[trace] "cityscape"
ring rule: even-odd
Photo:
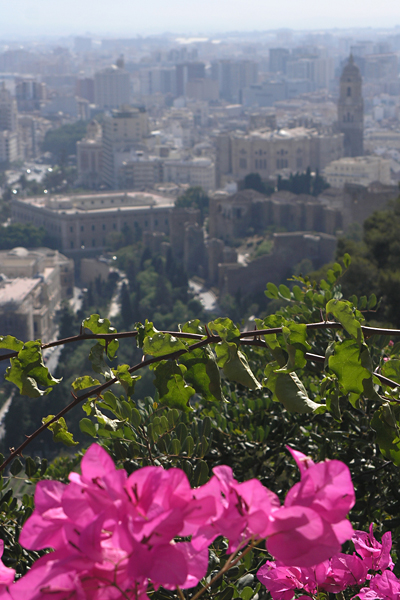
[[[368,600],[400,600],[400,498],[399,493],[400,437],[400,10],[392,0],[325,3],[257,0],[182,1],[87,0],[15,0],[0,9],[0,600],[231,600]]]
[[[47,342],[57,330],[57,313],[63,299],[74,297],[74,287],[85,288],[97,277],[107,278],[124,230],[126,240],[165,257],[170,252],[195,287],[214,298],[262,292],[266,279],[279,284],[299,263],[312,271],[334,259],[338,237],[397,196],[400,176],[400,28],[385,30],[306,31],[280,30],[254,34],[224,34],[220,38],[159,35],[124,38],[101,38],[89,35],[64,37],[56,41],[0,41],[0,151],[3,227],[18,223],[44,229],[50,250],[42,268],[32,268],[29,257],[38,254],[33,248],[3,246],[0,321],[4,333],[10,333],[21,318],[21,339],[39,335]],[[51,269],[59,272],[58,302],[51,302],[44,288]],[[194,202],[179,202],[195,189],[207,198],[207,214]],[[61,283],[63,270],[69,273],[69,286]],[[297,187],[293,175],[310,180]],[[41,279],[32,284],[32,276],[40,274]],[[86,276],[85,263],[93,266]]]

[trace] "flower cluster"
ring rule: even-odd
[[[308,567],[337,553],[353,532],[346,515],[354,503],[354,491],[348,468],[338,460],[315,464],[299,453],[291,451],[301,470],[301,481],[289,491],[283,507],[277,496],[254,479],[241,483],[234,480],[230,467],[222,466],[216,467],[209,482],[193,490],[184,472],[179,469],[164,470],[160,467],[145,467],[128,476],[124,470],[117,470],[109,455],[98,445],[92,444],[81,462],[81,474],[70,473],[68,485],[55,481],[43,481],[37,484],[35,496],[35,510],[24,526],[19,541],[26,549],[39,550],[51,547],[54,551],[40,558],[26,575],[12,585],[13,573],[2,565],[0,572],[0,600],[85,599],[89,600],[146,599],[148,586],[170,589],[195,587],[206,574],[208,566],[208,547],[218,535],[229,539],[229,551],[235,552],[249,542],[266,538],[268,550],[280,563]]]
[[[307,594],[303,597],[309,600],[309,596],[319,597],[320,592],[337,594],[351,587],[351,593],[358,592],[352,597],[364,600],[398,600],[400,593],[400,581],[392,572],[394,565],[390,555],[392,543],[390,531],[382,535],[382,543],[377,542],[373,534],[373,525],[371,524],[369,532],[355,531],[352,540],[357,552],[350,555],[340,553],[330,559],[310,568],[288,567],[276,562],[269,561],[259,570],[257,575],[259,579],[271,593],[273,600],[291,600],[295,595],[296,591]]]

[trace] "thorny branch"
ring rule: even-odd
[[[65,407],[55,416],[30,435],[26,439],[17,449],[13,450],[0,466],[0,473],[17,456],[21,456],[26,447],[37,437],[52,424],[56,422],[76,406],[90,397],[99,397],[107,389],[120,381],[115,377],[79,396],[73,394],[73,401]],[[131,374],[150,365],[163,360],[174,360],[183,354],[191,352],[198,348],[222,341],[222,337],[212,334],[206,327],[207,335],[182,332],[159,331],[163,334],[169,334],[177,338],[191,339],[198,341],[184,349],[160,356],[141,361],[127,370]],[[130,332],[90,334],[82,333],[78,335],[58,340],[42,345],[42,350],[52,347],[81,341],[101,339],[107,342],[116,339],[134,338],[139,332],[135,330]],[[277,328],[261,329],[241,332],[239,337],[241,345],[267,347],[266,343],[258,338],[263,335],[268,335],[282,333],[282,326]],[[361,325],[361,329],[366,337],[374,335],[384,335],[392,337],[400,337],[400,330],[380,328],[374,328]],[[343,329],[342,325],[334,321],[322,321],[305,325],[308,330],[323,329]],[[392,388],[399,387],[398,383],[376,372],[373,374],[382,384]],[[325,356],[305,352],[305,358],[313,362],[325,362]],[[0,356],[0,361],[16,357],[19,352],[12,352]]]

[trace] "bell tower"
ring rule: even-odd
[[[363,121],[364,111],[364,107],[362,93],[362,79],[360,71],[355,63],[352,55],[350,55],[348,62],[344,68],[340,80],[340,95],[338,105],[338,128],[340,132],[344,133],[344,155],[349,157],[360,156],[364,155],[363,146],[363,133],[364,125]]]

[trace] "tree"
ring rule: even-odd
[[[175,206],[178,207],[196,208],[200,210],[201,216],[201,220],[203,223],[204,217],[208,215],[209,201],[209,197],[200,186],[189,187],[181,196],[179,196],[175,202]]]
[[[87,127],[87,121],[80,120],[75,123],[64,125],[58,128],[47,131],[42,146],[42,150],[45,152],[51,152],[56,157],[56,161],[61,161],[62,156],[76,154],[76,143],[85,136]]]
[[[300,173],[290,174],[289,179],[283,179],[279,174],[277,184],[278,191],[282,190],[289,191],[297,195],[304,194],[317,196],[330,186],[317,171],[315,175],[312,175],[310,167],[308,167],[305,173]]]
[[[244,179],[244,189],[252,189],[268,196],[272,194],[275,191],[273,186],[266,184],[263,182],[259,173],[251,173],[246,175]]]

